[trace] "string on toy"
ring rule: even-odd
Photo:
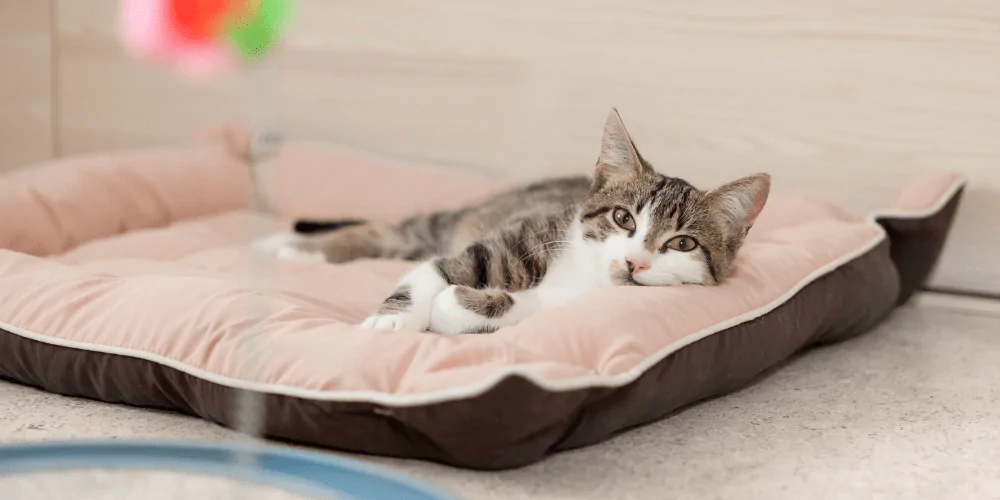
[[[251,68],[250,81],[253,87],[251,94],[253,114],[251,120],[253,130],[246,159],[251,188],[251,210],[258,216],[255,220],[256,225],[252,230],[252,238],[256,239],[266,235],[268,228],[264,222],[272,213],[264,187],[266,176],[263,170],[266,160],[272,158],[284,142],[271,103],[275,102],[273,90],[272,74],[265,65]],[[244,353],[243,378],[248,379],[256,372],[260,364],[261,351],[255,343],[260,333],[259,328],[263,323],[266,305],[262,302],[271,270],[270,265],[273,261],[267,256],[251,251],[249,266],[251,300],[248,305],[250,309],[250,324],[241,344]],[[240,390],[236,403],[236,429],[244,435],[252,438],[263,435],[266,415],[265,396],[255,391]]]
[[[122,0],[121,28],[125,44],[135,55],[163,62],[174,67],[187,77],[206,79],[225,72],[234,59],[247,67],[253,88],[250,94],[253,130],[246,161],[251,188],[251,208],[260,222],[253,230],[255,236],[263,236],[267,229],[265,219],[271,212],[264,187],[263,165],[280,147],[283,141],[275,118],[273,76],[263,62],[278,45],[293,10],[293,0]],[[243,356],[241,379],[248,380],[257,372],[263,352],[258,340],[265,315],[267,282],[270,259],[251,251],[248,266],[250,278],[247,322],[239,346]],[[235,428],[250,439],[263,435],[265,420],[264,394],[242,389],[235,401]],[[254,466],[256,457],[250,452],[236,458],[246,467]]]

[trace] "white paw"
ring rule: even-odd
[[[255,251],[263,255],[274,256],[283,247],[292,246],[303,240],[301,236],[294,233],[279,233],[256,239],[251,244],[251,248]]]
[[[441,292],[434,299],[430,317],[430,330],[437,333],[446,334],[460,334],[476,330],[488,325],[488,320],[460,305],[455,295],[456,286],[452,285]]]
[[[369,317],[359,325],[361,329],[392,331],[408,331],[421,332],[426,330],[426,322],[419,321],[420,315],[409,313],[382,314],[377,314]]]
[[[294,244],[278,247],[275,254],[279,260],[305,262],[317,262],[319,263],[326,262],[326,257],[322,252],[316,251],[305,250]]]

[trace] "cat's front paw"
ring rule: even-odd
[[[278,248],[276,252],[276,257],[280,260],[302,262],[314,262],[319,263],[326,262],[326,257],[322,252],[317,250],[308,248],[307,246],[300,243],[293,243]]]
[[[395,331],[405,331],[422,332],[426,330],[429,322],[428,318],[422,318],[421,315],[410,313],[392,313],[388,314],[378,314],[368,317],[365,321],[360,324],[360,328],[372,330]]]
[[[429,324],[429,328],[436,333],[447,334],[461,334],[470,329],[474,329],[475,325],[482,322],[483,318],[476,315],[461,305],[456,296],[457,286],[452,285],[437,295],[434,300]]]
[[[277,234],[255,240],[251,245],[254,251],[262,255],[273,256],[280,260],[306,262],[325,262],[326,258],[324,254],[307,240],[299,235],[292,233],[286,234]]]
[[[501,326],[514,323],[514,316],[507,314],[514,305],[514,300],[507,292],[496,290],[479,290],[461,286],[451,285],[435,297],[430,316],[429,329],[434,332],[444,334],[472,334],[491,333],[498,330]]]

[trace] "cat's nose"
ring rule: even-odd
[[[632,256],[628,256],[625,258],[628,269],[631,274],[635,274],[639,272],[649,268],[649,262],[641,257]]]

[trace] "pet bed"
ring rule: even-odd
[[[184,412],[232,426],[238,419],[233,401],[239,389],[260,393],[266,413],[263,429],[271,437],[352,451],[433,460],[470,468],[497,469],[527,465],[557,451],[595,444],[622,430],[658,419],[690,403],[738,389],[803,348],[845,339],[866,332],[907,299],[927,277],[940,252],[961,196],[963,179],[947,173],[920,176],[902,188],[891,209],[868,219],[826,202],[774,193],[741,250],[735,275],[721,287],[626,287],[603,290],[489,335],[454,336],[362,331],[353,326],[373,311],[412,262],[367,260],[342,265],[273,261],[254,264],[249,248],[253,230],[286,231],[292,218],[304,216],[395,220],[418,211],[463,204],[501,188],[497,182],[358,157],[307,144],[287,144],[269,164],[264,177],[276,218],[265,218],[249,210],[246,135],[230,129],[186,150],[130,153],[67,159],[4,177],[0,186],[0,377],[63,394]],[[254,294],[253,279],[268,283],[268,294]],[[242,338],[261,317],[251,343]]]

